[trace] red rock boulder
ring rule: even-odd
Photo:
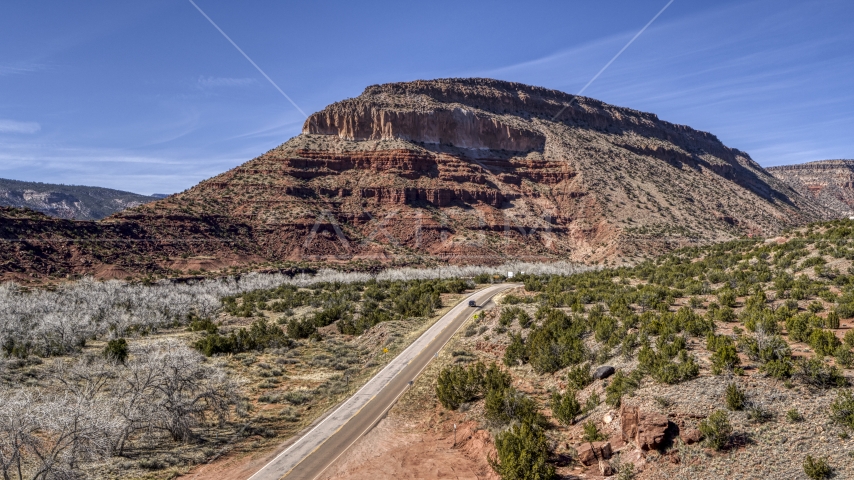
[[[621,409],[621,428],[624,441],[633,441],[639,447],[643,449],[652,449],[657,447],[663,443],[666,437],[668,428],[668,418],[664,415],[650,412],[640,411],[636,406],[623,406]]]
[[[588,466],[597,464],[601,460],[605,460],[610,458],[612,454],[612,449],[609,442],[585,442],[577,448],[578,456],[579,461],[584,465]]]
[[[695,428],[687,430],[686,432],[679,434],[685,444],[689,445],[700,442],[703,438],[703,435],[698,429]]]

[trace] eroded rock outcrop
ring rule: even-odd
[[[646,450],[657,448],[666,440],[669,423],[667,417],[664,415],[641,410],[635,406],[623,406],[620,413],[621,421],[621,429],[623,440],[627,442],[632,441],[639,447]]]
[[[303,133],[310,134],[336,135],[345,140],[366,140],[399,139],[435,145],[452,145],[459,148],[472,149],[506,150],[520,152],[543,149],[545,145],[545,136],[533,130],[516,128],[498,119],[459,107],[450,109],[438,108],[427,111],[409,110],[395,110],[380,108],[355,100],[348,100],[331,105],[321,112],[313,114],[306,120]]]

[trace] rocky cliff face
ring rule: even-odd
[[[654,115],[542,88],[487,79],[447,79],[371,86],[356,98],[335,103],[307,118],[302,134],[263,155],[180,194],[117,214],[100,223],[106,227],[130,226],[159,241],[170,240],[167,253],[233,259],[241,255],[259,262],[372,260],[417,263],[444,261],[471,263],[501,262],[511,259],[568,259],[583,262],[631,262],[681,246],[726,240],[744,235],[760,235],[824,217],[824,209],[766,172],[745,153],[722,144],[714,135],[660,120]]]
[[[840,217],[854,216],[854,160],[825,160],[796,165],[771,167],[767,170],[777,178],[785,182],[801,194],[814,200]]]
[[[400,110],[387,110],[359,101],[344,101],[311,116],[307,121],[303,133],[308,134],[334,135],[347,140],[381,140],[400,139],[433,146],[448,145],[468,149],[504,150],[519,152],[544,149],[545,137],[535,130],[515,127],[496,118],[459,107],[449,108],[436,108],[424,111]]]

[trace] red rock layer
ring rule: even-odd
[[[346,101],[312,115],[306,122],[302,133],[311,134],[335,135],[343,139],[354,140],[402,139],[420,143],[446,145],[453,145],[460,148],[523,151],[542,149],[545,145],[545,137],[534,130],[516,128],[497,119],[464,108],[436,109],[425,111],[402,110],[398,111],[375,107],[358,102],[351,105]]]

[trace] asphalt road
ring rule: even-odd
[[[468,306],[469,300],[475,300],[478,306],[484,306],[495,294],[519,284],[502,284],[486,288],[471,295],[454,307],[369,381],[357,392],[314,428],[253,475],[249,480],[278,480],[285,477],[289,480],[315,480],[357,440],[375,426],[434,357],[464,323],[478,309]]]

